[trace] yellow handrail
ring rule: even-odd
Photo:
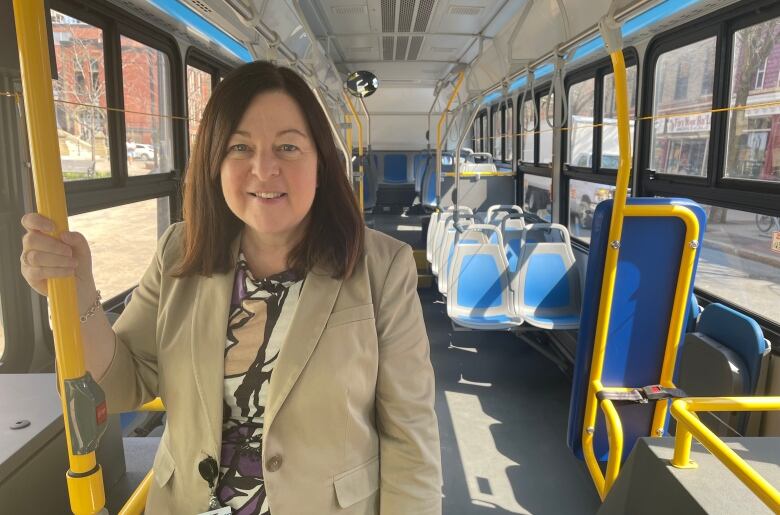
[[[153,471],[150,470],[119,512],[118,515],[141,515],[144,511],[146,502],[150,486],[153,479]]]
[[[446,106],[437,124],[436,143],[436,166],[435,170],[436,198],[436,207],[438,208],[440,197],[440,188],[442,173],[441,169],[442,151],[441,131],[446,117],[458,93],[464,78],[464,71],[459,72],[457,81]],[[459,159],[459,155],[453,158],[455,159]]]
[[[56,227],[53,235],[58,236],[68,229],[67,210],[58,145],[58,139],[52,88],[52,83],[44,0],[14,0],[13,4],[22,80],[26,100],[24,104],[28,130],[35,195],[38,212],[52,220]],[[75,281],[73,277],[49,279],[48,284],[59,391],[65,392],[64,381],[83,377],[86,372],[79,321]],[[66,475],[71,511],[76,515],[97,513],[105,507],[105,496],[101,469],[93,452],[79,456],[72,452],[71,428],[68,419],[67,397],[63,394],[61,398],[69,465]]]
[[[348,94],[345,90],[343,94],[352,115],[358,126],[358,163],[359,185],[359,200],[358,198],[361,213],[364,213],[364,179],[363,148],[363,132],[362,123]],[[349,151],[352,152],[351,143],[351,131],[349,135],[350,140]]]
[[[680,205],[626,205],[631,162],[626,71],[622,50],[611,53],[615,77],[615,89],[620,159],[604,269],[595,337],[582,430],[582,444],[585,461],[601,499],[605,498],[619,473],[623,451],[623,434],[619,416],[612,403],[606,400],[599,403],[597,395],[601,391],[620,391],[628,388],[605,388],[601,382],[609,329],[624,217],[677,217],[685,224],[685,244],[682,251],[661,373],[659,383],[666,388],[674,388],[673,375],[680,335],[684,324],[685,306],[690,294],[690,283],[694,268],[700,230],[698,220],[692,211]],[[604,410],[609,442],[609,453],[606,476],[602,471],[595,453],[594,442],[598,405]],[[651,431],[651,436],[663,436],[668,404],[666,400],[656,402]]]
[[[701,411],[780,411],[780,396],[768,397],[687,398],[674,400],[671,407],[671,413],[677,421],[674,456],[670,463],[677,468],[695,468],[696,464],[690,460],[691,445],[693,436],[771,509],[774,513],[780,513],[780,492],[769,483],[700,421],[694,412]]]

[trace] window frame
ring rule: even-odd
[[[107,115],[109,151],[112,173],[110,178],[65,182],[65,189],[69,216],[139,201],[169,196],[172,220],[178,219],[182,208],[178,199],[179,185],[186,162],[186,126],[180,118],[186,117],[186,96],[184,92],[183,65],[177,41],[145,21],[106,3],[91,4],[88,8],[77,2],[66,0],[50,0],[47,7],[95,26],[103,31],[104,57],[107,107],[120,111],[109,110]],[[139,177],[128,177],[126,157],[126,128],[124,114],[124,96],[121,57],[121,36],[130,38],[165,54],[168,58],[171,88],[169,92],[171,105],[173,145],[172,159],[175,168],[168,172]]]
[[[780,5],[770,0],[758,0],[749,3],[723,9],[711,14],[655,36],[648,46],[645,60],[647,73],[643,77],[643,93],[639,134],[640,142],[638,194],[645,196],[661,195],[666,196],[685,196],[700,202],[727,208],[776,216],[780,216],[777,197],[780,192],[780,183],[725,177],[726,144],[729,110],[712,113],[706,177],[693,177],[659,173],[650,169],[652,120],[644,118],[652,116],[655,87],[655,74],[659,57],[664,53],[714,36],[716,40],[713,92],[711,109],[728,108],[730,104],[731,71],[734,33],[740,30],[775,18],[780,16]]]

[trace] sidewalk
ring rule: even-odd
[[[725,224],[712,224],[708,226],[704,241],[704,247],[740,257],[747,260],[762,263],[766,265],[780,268],[780,254],[770,250],[772,232],[765,234],[760,232],[753,226],[740,222],[730,222]]]

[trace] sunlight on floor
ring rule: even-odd
[[[511,513],[528,513],[525,509],[518,504],[514,496],[512,486],[505,472],[509,467],[519,465],[498,452],[493,444],[494,440],[489,427],[498,422],[485,414],[477,396],[447,391],[445,395],[452,421],[470,497],[473,504],[488,507],[501,508]]]

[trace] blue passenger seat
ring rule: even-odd
[[[563,329],[575,329],[579,327],[581,297],[579,275],[576,268],[568,231],[563,225],[542,223],[526,225],[522,234],[519,270],[512,285],[515,296],[515,311],[528,323],[537,327],[550,330]],[[558,232],[562,241],[538,241],[540,238],[529,238],[533,233],[547,231]]]
[[[461,236],[461,240],[455,249],[450,273],[449,292],[447,299],[447,312],[453,323],[467,328],[489,330],[508,330],[523,324],[512,310],[508,278],[506,257],[500,233],[495,226],[484,224],[475,224],[466,229]],[[486,233],[497,233],[497,243],[491,243]]]

